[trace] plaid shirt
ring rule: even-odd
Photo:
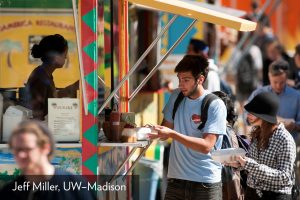
[[[294,140],[289,132],[287,131],[281,122],[278,127],[274,132],[269,141],[269,147],[263,150],[258,150],[257,145],[257,141],[255,141],[251,144],[249,152],[249,157],[245,165],[245,169],[248,173],[247,185],[257,190],[258,195],[262,197],[262,190],[269,191],[286,194],[291,194],[293,182],[292,178],[293,168],[296,156],[296,146]]]

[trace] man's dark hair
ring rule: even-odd
[[[298,44],[295,48],[295,55],[300,55],[300,44]]]
[[[189,45],[190,43],[193,47],[193,49],[195,53],[200,53],[204,51],[207,51],[208,53],[208,48],[209,48],[207,44],[203,41],[198,39],[191,39]]]
[[[177,65],[175,68],[175,72],[177,73],[182,72],[188,72],[190,71],[195,79],[197,79],[202,75],[206,78],[209,70],[208,68],[209,62],[208,64],[208,60],[205,56],[201,55],[186,55]]]
[[[277,60],[271,63],[269,67],[269,73],[273,76],[277,76],[283,74],[283,73],[288,74],[289,67],[289,63],[281,59],[279,60]]]
[[[235,111],[234,104],[229,95],[224,92],[220,91],[214,91],[216,92],[211,92],[220,98],[224,103],[226,107],[227,111],[227,117],[226,119],[229,124],[233,127],[233,126],[237,119],[237,115]]]

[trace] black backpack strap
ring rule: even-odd
[[[230,135],[230,131],[229,133],[231,126],[229,129],[227,125],[226,130],[226,134],[223,135],[222,147],[220,148],[223,149],[231,148],[233,147],[232,142],[231,136]]]
[[[223,136],[221,147],[221,149],[233,148],[231,147],[233,147],[230,136],[229,134],[230,134],[228,130],[228,127],[226,127],[226,134],[222,135],[219,136]],[[215,143],[214,148],[214,150],[217,150],[216,145]],[[217,144],[217,141],[216,142]]]
[[[206,95],[203,100],[201,107],[201,123],[198,128],[200,130],[202,130],[203,129],[207,120],[208,111],[210,103],[216,99],[217,99],[219,98],[215,95],[211,93],[210,93]]]
[[[180,104],[184,97],[183,93],[181,92],[180,92],[177,97],[175,101],[173,109],[172,118],[174,120],[176,112]]]

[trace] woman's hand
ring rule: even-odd
[[[246,163],[247,159],[246,157],[238,156],[236,157],[242,168],[243,167],[244,167]]]
[[[246,163],[247,159],[246,157],[244,158],[241,156],[232,156],[230,160],[232,161],[228,162],[224,162],[223,164],[226,166],[230,166],[235,168],[244,167]]]

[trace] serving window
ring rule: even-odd
[[[55,135],[56,140],[65,142],[72,141],[79,141],[80,129],[80,116],[79,81],[80,77],[76,37],[72,7],[72,2],[54,5],[52,1],[45,1],[38,3],[34,1],[11,1],[10,5],[4,3],[0,5],[0,107],[0,143],[6,143],[12,129],[22,120],[35,118],[40,119],[49,125]],[[43,62],[41,58],[34,58],[31,53],[34,45],[39,44],[42,39],[49,35],[59,34],[65,38],[68,48],[65,56],[62,54],[60,59],[64,59],[63,67],[44,71],[43,70],[52,65],[51,64]],[[41,110],[45,110],[42,117],[37,117],[31,101],[33,97],[32,90],[28,90],[28,81],[31,74],[39,67],[42,69],[36,73],[37,77],[41,79],[40,82],[33,82],[32,87],[37,88],[43,98],[47,98],[47,103],[42,105]],[[55,95],[46,95],[52,92],[47,88],[40,86],[44,83],[47,84],[53,78],[55,89]]]

